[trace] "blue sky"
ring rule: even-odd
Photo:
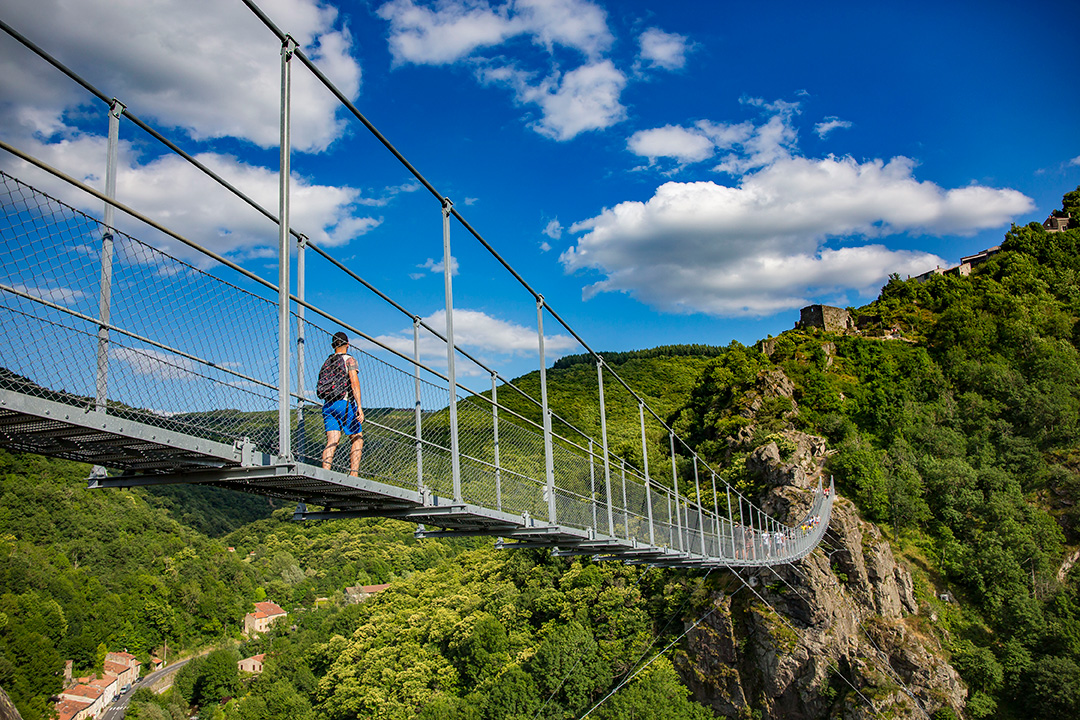
[[[267,0],[259,6],[300,44],[367,116],[596,350],[623,350],[675,343],[748,343],[791,327],[805,303],[859,305],[871,300],[890,273],[914,274],[999,243],[1009,224],[1043,219],[1080,180],[1078,5],[1064,2],[771,3],[619,2],[560,0],[322,3],[305,0]],[[34,0],[0,0],[3,19],[272,209],[276,208],[278,42],[238,0]],[[294,80],[293,224],[412,311],[441,323],[442,296],[440,207],[299,65]],[[123,125],[118,198],[274,280],[276,227],[232,201],[128,123]],[[0,136],[66,171],[101,185],[107,123],[103,105],[4,36],[0,38]],[[511,376],[535,367],[535,308],[530,297],[460,227],[453,227],[459,342]],[[313,260],[309,296],[395,347],[411,345],[410,322]],[[551,318],[547,318],[549,359],[578,349]],[[0,166],[57,192],[64,190],[4,157]],[[97,215],[96,203],[64,195]]]

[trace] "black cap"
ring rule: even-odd
[[[338,348],[349,344],[347,335],[344,332],[340,331],[335,333],[332,339],[332,346],[335,350]]]

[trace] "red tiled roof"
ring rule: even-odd
[[[102,688],[107,688],[116,682],[118,676],[106,674],[104,677],[91,680],[89,684]]]
[[[93,703],[86,701],[81,701],[64,698],[54,705],[58,716],[58,720],[71,720],[79,712],[89,707]]]
[[[275,603],[271,602],[259,602],[254,604],[257,611],[264,613],[268,616],[283,615],[288,613]]]
[[[372,594],[379,592],[391,586],[388,582],[387,584],[383,584],[363,586],[361,589],[362,592]]]
[[[64,694],[73,695],[92,699],[96,699],[102,695],[103,691],[101,688],[85,684],[80,684],[64,690]]]
[[[103,667],[106,674],[111,673],[117,676],[129,671],[129,666],[122,663],[106,660]]]
[[[129,662],[133,661],[137,663],[139,662],[136,657],[132,654],[125,652],[111,652],[107,654],[121,658]]]

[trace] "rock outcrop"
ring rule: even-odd
[[[687,634],[685,651],[676,658],[676,665],[697,701],[712,708],[719,716],[749,718],[756,710],[763,720],[859,719],[876,717],[927,718],[944,707],[960,715],[967,693],[956,671],[947,663],[936,640],[919,631],[923,612],[916,598],[911,574],[894,556],[890,546],[876,525],[861,520],[853,504],[840,496],[835,501],[826,544],[796,564],[743,571],[711,599],[711,613]],[[770,487],[761,503],[768,514],[784,522],[795,523],[809,510],[810,488],[817,486],[828,452],[825,439],[788,429],[747,455],[746,466]],[[763,384],[783,397],[785,382],[770,376]]]

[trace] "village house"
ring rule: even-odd
[[[347,587],[345,590],[345,596],[347,604],[357,604],[362,602],[372,595],[382,591],[389,587],[389,584],[374,585]]]
[[[69,717],[73,720],[96,716],[105,709],[104,694],[101,688],[84,684],[79,684],[61,691],[57,709],[59,714],[59,705],[65,701],[70,701],[67,706],[75,711]]]
[[[1070,228],[1071,220],[1071,214],[1058,211],[1054,211],[1043,224],[1044,229],[1049,233],[1062,232]]]
[[[244,633],[250,635],[265,632],[272,624],[278,620],[287,616],[287,612],[273,602],[259,602],[255,604],[255,612],[246,614],[244,620]]]
[[[60,695],[55,707],[59,720],[83,720],[97,716],[121,693],[128,688],[139,678],[141,662],[132,654],[125,652],[109,652],[106,656],[101,677],[87,676],[76,680],[72,678],[72,660],[66,661],[64,675],[65,689]]]
[[[828,332],[843,333],[856,329],[849,313],[846,309],[823,305],[811,305],[800,309],[800,319],[796,324],[796,328],[800,329],[819,328]]]
[[[1000,246],[995,246],[979,252],[970,256],[962,257],[959,265],[946,268],[937,267],[922,274],[908,278],[924,283],[936,275],[956,275],[962,277],[969,276],[973,268],[982,264],[1001,251]]]
[[[256,673],[257,674],[262,672],[265,658],[265,653],[261,653],[238,661],[238,669],[242,672]]]
[[[115,674],[117,678],[119,689],[128,688],[140,678],[141,662],[133,655],[126,652],[110,652],[106,654],[104,669],[106,675]]]
[[[62,698],[55,706],[58,720],[85,720],[92,717],[92,710],[93,704],[89,701],[81,701]]]
[[[97,688],[102,691],[101,701],[103,706],[108,706],[119,693],[120,688],[115,675],[105,674],[101,677],[89,677],[81,679],[82,684]]]

